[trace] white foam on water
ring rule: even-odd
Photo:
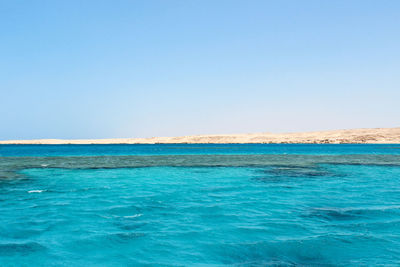
[[[46,190],[31,190],[27,192],[30,193],[41,193]]]

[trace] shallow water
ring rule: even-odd
[[[235,148],[238,153],[211,153],[208,147],[192,156],[185,149],[180,155],[175,153],[152,155],[138,153],[133,146],[117,148],[127,152],[122,155],[114,154],[103,156],[107,151],[103,146],[86,151],[84,146],[61,147],[59,152],[52,146],[53,158],[46,149],[39,147],[36,152],[23,146],[15,146],[0,158],[0,266],[36,265],[99,266],[154,265],[180,266],[197,265],[343,265],[400,265],[400,153],[378,153],[384,146],[354,146],[340,145],[332,146],[321,145],[301,146],[302,153],[296,145],[282,145],[282,153],[257,153],[239,145]],[[165,151],[164,145],[155,145],[151,150]],[[103,151],[97,156],[90,154],[97,149]],[[274,151],[279,151],[279,145],[274,145]],[[270,149],[255,147],[257,151]]]

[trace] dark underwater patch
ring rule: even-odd
[[[0,256],[8,256],[21,255],[33,253],[46,250],[46,247],[36,242],[28,242],[24,243],[10,243],[0,244]]]
[[[322,254],[320,249],[313,249],[315,245],[319,240],[298,240],[276,241],[264,241],[248,243],[224,244],[212,245],[208,246],[212,249],[212,256],[219,262],[225,265],[246,266],[322,266],[332,266],[329,262]]]
[[[312,167],[308,167],[288,166],[278,166],[266,171],[269,174],[278,176],[295,177],[316,177],[327,176],[332,174],[327,171],[320,168]]]
[[[104,169],[138,168],[157,167],[194,167],[198,168],[207,167],[250,167],[265,168],[272,167],[272,173],[280,177],[319,177],[329,175],[322,171],[313,169],[303,170],[297,166],[326,164],[341,165],[390,166],[400,167],[400,155],[380,155],[362,154],[328,155],[276,154],[226,155],[211,154],[213,155],[167,155],[105,156],[72,156],[42,157],[0,157],[0,181],[3,180],[18,178],[24,178],[25,174],[21,170],[50,168],[59,169],[85,169],[89,170]],[[276,166],[294,166],[295,168],[285,170]]]
[[[311,210],[305,215],[306,217],[323,219],[326,220],[330,221],[351,220],[355,220],[359,219],[363,216],[363,212],[342,209],[328,208],[316,208]]]
[[[344,174],[340,173],[333,172],[321,166],[309,166],[287,165],[280,165],[276,166],[273,166],[263,169],[257,171],[259,175],[253,178],[253,180],[264,182],[278,182],[284,180],[288,178],[307,178],[340,177],[344,177]]]
[[[383,206],[385,207],[365,208],[314,208],[308,211],[304,216],[311,218],[317,218],[329,221],[338,221],[357,220],[364,219],[387,218],[392,216],[396,216],[400,215],[400,206]]]
[[[143,228],[149,224],[146,222],[132,222],[130,223],[115,223],[115,224],[118,228],[122,230],[127,231],[137,230]]]

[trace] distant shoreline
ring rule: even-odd
[[[205,135],[200,135],[173,137],[130,138],[96,139],[76,139],[72,140],[58,139],[15,140],[0,141],[0,144],[258,144],[256,143],[283,144],[287,143],[290,144],[400,144],[400,127],[395,128],[372,128],[328,131],[289,133],[280,134],[270,133],[237,134]]]

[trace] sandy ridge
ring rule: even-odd
[[[14,140],[0,141],[0,144],[131,144],[184,143],[331,143],[335,144],[340,143],[395,143],[400,144],[400,127],[396,128],[372,128],[344,130],[324,131],[312,132],[290,133],[279,134],[271,133],[238,134],[212,135],[201,135],[174,137],[129,138],[99,139],[76,139],[72,140],[54,139],[22,140]]]

